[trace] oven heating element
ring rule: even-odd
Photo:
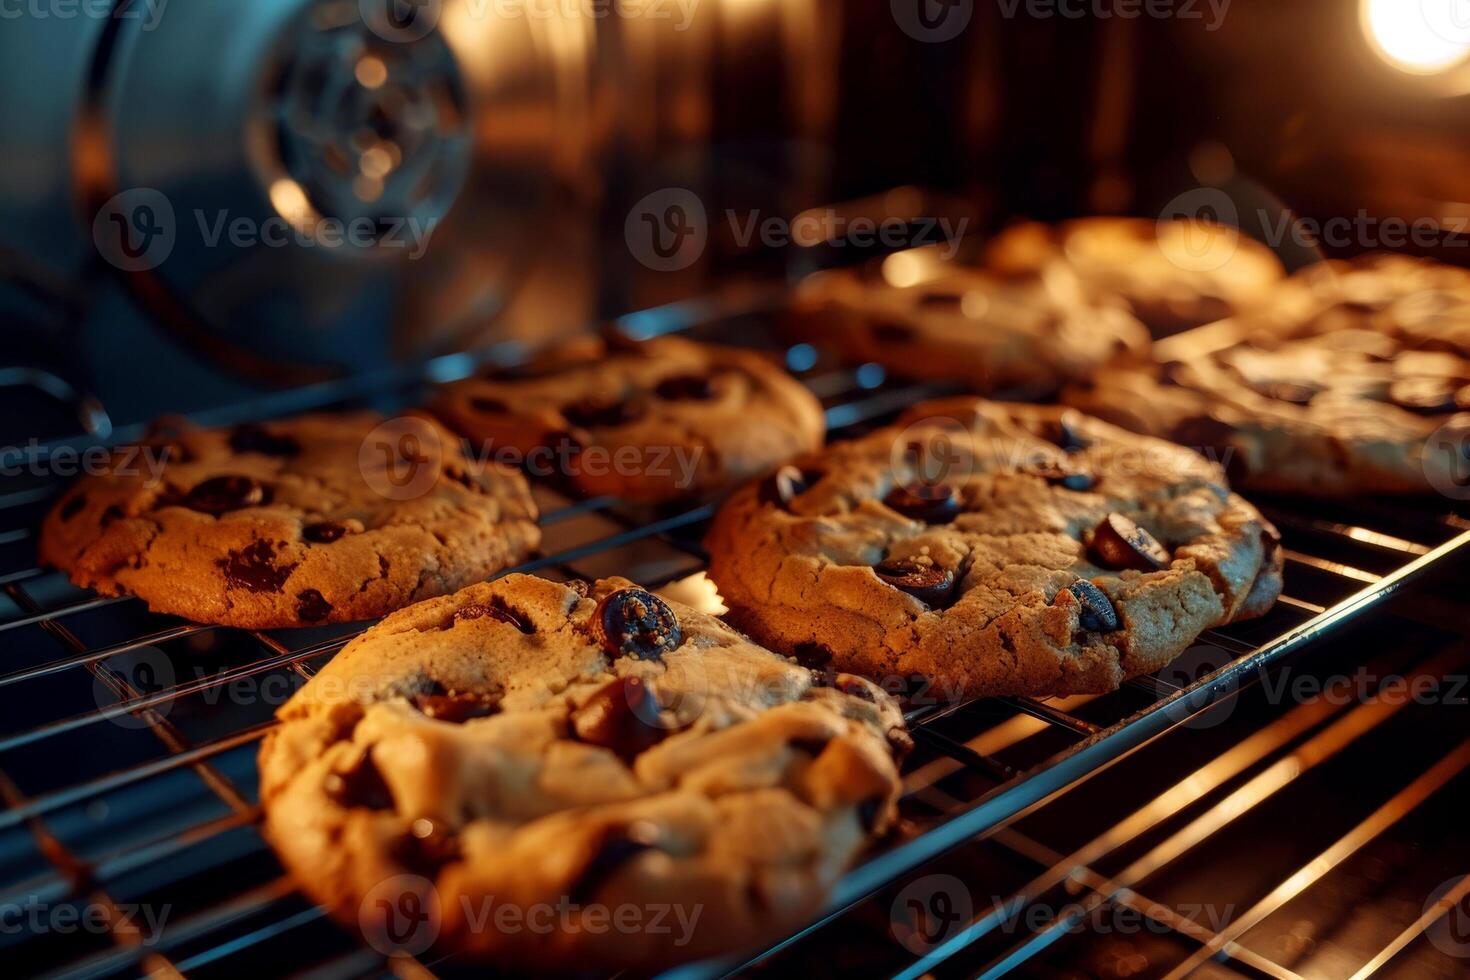
[[[874,962],[897,977],[996,974],[1024,967],[1098,907],[1126,908],[1181,944],[1182,953],[1163,975],[1297,976],[1292,969],[1238,940],[1470,768],[1470,740],[1432,758],[1407,760],[1414,776],[1361,820],[1224,922],[1199,922],[1149,898],[1149,881],[1180,855],[1225,832],[1234,820],[1396,713],[1397,704],[1371,694],[1352,706],[1305,700],[1187,764],[1185,778],[1138,794],[1124,820],[1103,824],[1067,853],[1043,843],[1015,826],[1178,727],[1192,723],[1258,685],[1267,670],[1371,616],[1395,593],[1470,544],[1470,524],[1443,504],[1421,509],[1355,502],[1335,507],[1265,505],[1284,533],[1288,592],[1267,618],[1209,632],[1200,642],[1216,660],[1194,681],[1161,671],[1103,698],[1006,699],[913,705],[908,715],[918,748],[906,765],[902,827],[844,877],[822,919],[753,958],[692,964],[672,972],[691,979],[798,961],[837,930],[862,927],[887,956]],[[337,927],[299,895],[259,836],[254,755],[276,707],[356,633],[351,627],[245,632],[149,615],[135,599],[93,597],[34,564],[35,527],[61,483],[0,494],[0,643],[7,653],[0,675],[0,952],[16,972],[81,977],[270,975],[291,963],[315,976],[455,976],[467,967],[454,961],[388,959]],[[545,555],[519,569],[558,577],[624,575],[651,588],[698,584],[705,559],[698,543],[713,506],[652,513],[611,498],[572,501],[541,485]],[[936,859],[979,839],[1002,850],[1022,871],[1001,902],[978,901],[962,916],[920,903],[918,920],[900,919],[883,898]],[[788,363],[824,402],[834,439],[864,430],[941,389],[890,381],[874,365],[844,366],[805,346],[788,351]],[[460,355],[393,372],[299,389],[195,417],[200,424],[227,424],[318,408],[364,404],[387,411],[410,402],[418,385],[468,373],[480,358]],[[625,317],[618,325],[635,337],[676,330],[752,343],[766,320],[763,302],[701,301]],[[1364,959],[1354,977],[1384,970],[1467,899],[1468,875]],[[1064,912],[1014,928],[1027,909],[1062,886],[1073,897]],[[1161,839],[1178,810],[1224,789],[1227,798]],[[1414,669],[1438,676],[1464,662],[1464,653],[1431,655]],[[506,361],[507,347],[480,356]]]

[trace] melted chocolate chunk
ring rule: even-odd
[[[786,508],[794,498],[805,492],[820,478],[820,474],[805,472],[794,466],[787,465],[779,468],[763,481],[759,489],[759,499],[763,502]]]
[[[317,589],[307,589],[297,595],[297,613],[304,622],[319,622],[326,619],[332,613],[332,607]]]
[[[494,414],[510,414],[510,408],[503,401],[487,397],[474,397],[470,402],[472,408],[479,412]]]
[[[1095,563],[1103,567],[1124,570],[1155,571],[1167,567],[1170,561],[1170,554],[1157,539],[1131,519],[1121,514],[1114,513],[1107,516],[1094,531],[1088,549],[1089,555]]]
[[[125,516],[123,509],[117,505],[112,505],[105,509],[100,519],[100,526],[104,528]]]
[[[923,484],[913,484],[896,487],[882,500],[885,505],[906,517],[932,524],[944,524],[952,521],[961,513],[961,506],[953,487],[946,484],[929,485]]]
[[[658,707],[646,684],[637,677],[623,677],[608,684],[594,694],[572,717],[573,730],[580,741],[608,749],[627,761],[661,741],[669,732],[658,722]]]
[[[369,749],[354,766],[345,772],[330,774],[325,781],[325,792],[338,804],[345,807],[363,807],[376,810],[392,809],[394,802],[391,792],[376,765]]]
[[[1452,413],[1457,410],[1456,397],[1461,383],[1454,379],[1427,376],[1402,378],[1395,381],[1389,386],[1388,397],[1393,403],[1411,412],[1428,415]]]
[[[655,389],[657,396],[665,400],[676,401],[707,401],[716,398],[716,392],[712,380],[706,376],[694,374],[686,374],[667,378],[657,384]]]
[[[949,603],[955,589],[955,576],[952,570],[944,568],[925,558],[905,558],[886,561],[874,568],[875,574],[885,583],[916,598],[932,607],[943,607]]]
[[[591,901],[612,876],[640,854],[653,848],[651,844],[635,839],[623,831],[609,828],[581,873],[568,889],[568,900],[574,904],[585,904]]]
[[[254,593],[277,592],[281,590],[298,563],[275,565],[276,545],[267,539],[257,539],[243,550],[229,552],[225,558],[216,560],[216,565],[223,570],[228,588],[239,588]]]
[[[302,538],[308,542],[322,544],[335,542],[348,534],[350,530],[348,526],[339,522],[327,521],[308,525],[302,529]]]
[[[1083,630],[1093,632],[1111,632],[1118,628],[1119,623],[1116,611],[1112,603],[1103,591],[1090,581],[1080,580],[1069,585],[1068,590],[1079,602],[1079,625]]]
[[[489,604],[481,603],[474,603],[461,608],[453,614],[452,622],[456,623],[483,618],[490,618],[513,625],[522,633],[529,635],[535,632],[534,626],[524,614],[512,609],[496,597]]]
[[[1069,411],[1054,420],[1044,420],[1035,430],[1037,436],[1050,442],[1067,452],[1075,452],[1089,447],[1092,443],[1082,433],[1082,417],[1077,413]]]
[[[1027,462],[1020,467],[1022,473],[1042,479],[1049,484],[1076,491],[1087,491],[1095,486],[1096,480],[1090,473],[1070,464],[1048,459]]]
[[[300,444],[295,438],[273,434],[263,426],[255,423],[245,423],[232,428],[228,441],[231,449],[239,453],[253,453],[277,457],[289,457],[298,455],[301,449]]]
[[[60,509],[59,516],[62,521],[69,521],[77,515],[86,505],[87,499],[85,494],[77,494],[65,502]]]
[[[492,716],[500,711],[500,698],[491,695],[466,692],[461,692],[417,695],[413,700],[414,706],[426,716],[438,720],[459,724],[471,719]]]
[[[593,397],[585,399],[563,407],[562,413],[572,425],[582,428],[610,428],[625,425],[636,421],[644,415],[644,407],[628,400]]]
[[[264,505],[270,500],[270,494],[259,481],[247,476],[219,476],[204,481],[190,490],[183,500],[183,507],[217,516],[231,511]]]
[[[628,656],[643,660],[656,660],[679,646],[682,641],[682,632],[676,616],[670,607],[657,597],[641,589],[631,588],[614,592],[602,599],[594,613],[592,623],[595,636],[604,650],[614,657]]]
[[[814,671],[818,671],[828,666],[835,656],[831,649],[821,644],[812,642],[804,642],[796,645],[793,652],[795,658],[800,665]],[[825,687],[826,677],[814,677],[814,683]]]

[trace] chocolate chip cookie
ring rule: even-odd
[[[379,948],[433,949],[539,968],[635,967],[642,970],[769,941],[812,915],[851,859],[893,823],[900,784],[895,760],[911,745],[895,702],[874,684],[856,677],[819,674],[755,645],[720,621],[616,579],[567,585],[521,574],[405,608],[357,638],[284,706],[259,755],[266,835],[309,895]],[[408,928],[393,917],[401,907],[420,915]]]
[[[1199,221],[1096,217],[1076,220],[1053,226],[1030,222],[1012,227],[992,241],[985,252],[988,263],[1007,270],[1040,269],[1053,262],[1062,261],[1078,275],[1094,298],[1120,297],[1156,338],[1263,307],[1285,270],[1270,249],[1227,225]]]
[[[797,460],[770,479],[736,493],[719,512],[709,534],[710,570],[735,624],[774,649],[876,678],[924,675],[938,686],[972,695],[1054,695],[1110,691],[1128,676],[1159,670],[1190,645],[1204,628],[1264,613],[1280,594],[1283,559],[1276,530],[1249,504],[1228,490],[1221,467],[1179,446],[1136,435],[1066,409],[1003,404],[959,397],[919,406],[893,426]]]
[[[1083,293],[1079,282],[1064,266],[1009,272],[961,266],[939,260],[929,248],[892,254],[879,265],[813,274],[798,287],[787,319],[795,336],[833,348],[849,360],[876,363],[903,377],[953,381],[981,393],[1031,397],[1051,394],[1065,381],[1086,377],[1119,356],[1138,355],[1147,349],[1149,339],[1142,325],[1118,304],[1095,303]]]
[[[373,413],[322,414],[222,429],[172,428],[114,453],[108,470],[84,477],[64,495],[43,523],[40,559],[68,573],[73,583],[109,595],[136,594],[154,610],[205,622],[249,628],[289,627],[370,618],[488,577],[523,560],[539,542],[536,509],[523,476],[513,470],[477,464],[464,456],[459,439],[429,419],[411,416],[386,421]]]
[[[1236,486],[1295,494],[1419,493],[1464,486],[1470,466],[1463,449],[1470,441],[1470,274],[1410,258],[1374,256],[1352,263],[1330,263],[1304,271],[1278,290],[1270,312],[1173,338],[1159,349],[1164,363],[1103,371],[1090,385],[1071,388],[1063,395],[1069,404],[1128,428],[1198,448],[1226,463]]]
[[[768,470],[794,455],[820,446],[826,430],[821,405],[813,395],[769,360],[754,352],[706,345],[679,338],[663,338],[642,342],[586,337],[544,353],[522,368],[490,370],[443,388],[432,409],[471,442],[473,452],[487,458],[521,463],[533,477],[550,478],[590,495],[611,494],[646,503],[706,497]]]

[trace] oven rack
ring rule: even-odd
[[[275,706],[356,633],[351,627],[288,631],[240,631],[151,616],[134,600],[82,594],[34,563],[34,527],[59,485],[0,494],[0,588],[10,604],[0,619],[0,642],[25,654],[0,680],[0,909],[79,905],[102,910],[107,929],[79,944],[44,933],[10,945],[6,955],[29,972],[81,977],[234,975],[262,962],[279,971],[271,950],[319,950],[313,976],[453,975],[461,964],[388,960],[325,923],[324,913],[301,899],[258,834],[253,755]],[[1203,640],[1220,662],[1194,681],[1158,676],[1131,680],[1119,695],[1090,703],[1013,698],[914,708],[909,715],[919,748],[905,770],[905,812],[924,807],[936,814],[881,847],[844,877],[823,917],[755,957],[693,964],[672,972],[679,977],[719,976],[775,961],[881,890],[963,843],[986,837],[1044,869],[999,912],[991,910],[895,972],[907,978],[938,970],[1042,892],[1064,880],[1080,882],[1093,902],[1131,904],[1195,944],[1194,965],[1212,957],[1249,976],[1294,976],[1234,940],[1287,894],[1279,889],[1220,932],[1180,919],[1092,866],[1174,810],[1182,790],[1176,786],[1072,854],[1056,853],[1012,827],[1016,820],[1113,766],[1153,740],[1259,683],[1263,671],[1357,620],[1470,544],[1470,525],[1447,508],[1431,513],[1362,500],[1333,511],[1267,505],[1285,535],[1289,593],[1266,620],[1210,632]],[[543,555],[519,569],[557,576],[626,575],[654,588],[697,583],[704,561],[698,538],[712,506],[652,514],[608,497],[577,501],[538,486],[546,538]],[[890,382],[874,365],[842,366],[805,347],[788,360],[826,404],[836,438],[878,423],[940,388]],[[224,424],[337,404],[401,405],[420,380],[442,380],[470,371],[478,359],[458,355],[373,378],[316,386],[210,414],[202,422]],[[1196,776],[1219,784],[1321,725],[1317,738],[1340,739],[1323,709],[1301,706],[1201,767]],[[1302,876],[1331,865],[1470,762],[1463,745],[1386,803],[1377,815],[1280,887],[1304,887]],[[695,328],[729,336],[728,321],[705,302],[626,317],[619,325],[635,335]],[[1003,730],[1020,724],[1059,743],[1058,750],[1023,768],[1005,760]],[[129,910],[153,897],[175,913],[157,934],[140,933]],[[990,972],[1019,964],[1059,933],[1055,928],[1024,937]],[[1438,921],[1426,912],[1377,957],[1384,963]],[[940,784],[960,771],[985,787],[970,798],[955,798]],[[73,711],[60,689],[91,686],[92,707]],[[519,353],[503,346],[481,356],[507,362]],[[163,682],[136,668],[172,666]],[[201,665],[198,650],[219,655]]]

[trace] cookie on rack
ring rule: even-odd
[[[877,363],[901,377],[954,382],[981,393],[1034,397],[1047,396],[1068,380],[1088,377],[1112,360],[1140,355],[1147,350],[1149,338],[1141,324],[1119,304],[1095,303],[1082,292],[1079,281],[1060,263],[1045,269],[1008,272],[964,266],[941,260],[933,247],[897,253],[876,264],[812,274],[799,285],[787,316],[794,335],[833,349],[849,360]]]
[[[826,431],[823,410],[817,398],[770,360],[752,351],[709,345],[672,337],[639,342],[588,336],[544,352],[524,367],[488,370],[442,388],[432,406],[434,412],[468,439],[478,455],[523,462],[531,475],[553,478],[589,495],[610,494],[646,503],[707,497],[770,470],[791,456],[820,447]]]
[[[760,642],[805,661],[880,678],[923,675],[939,686],[973,695],[1056,695],[1112,691],[1127,677],[1162,669],[1209,627],[1263,614],[1280,593],[1283,559],[1276,530],[1252,506],[1229,490],[1221,468],[1189,450],[1062,409],[957,398],[919,406],[893,426],[804,458],[732,496],[718,514],[707,537],[711,575],[730,610],[729,619]]]
[[[539,543],[537,512],[524,477],[510,469],[480,464],[464,456],[459,439],[426,417],[406,416],[386,421],[374,413],[318,414],[219,429],[196,429],[181,423],[113,453],[107,470],[80,478],[45,518],[40,541],[41,560],[66,572],[75,584],[109,595],[136,595],[154,610],[203,622],[250,628],[290,627],[374,618],[418,600],[454,591],[523,561]]]
[[[988,245],[985,260],[998,268],[1015,271],[1039,269],[1059,261],[1071,268],[1096,300],[1121,299],[1156,338],[1264,307],[1285,271],[1271,249],[1228,225],[1194,220],[1151,220],[1139,218],[1093,217],[1052,225],[1030,222],[1011,227]]]
[[[900,783],[896,761],[911,745],[896,703],[875,684],[847,675],[820,675],[754,644],[719,620],[616,579],[568,584],[514,574],[400,611],[354,640],[283,707],[259,754],[266,835],[307,893],[380,949],[435,950],[544,969],[653,968],[774,940],[815,913],[846,865],[894,822]],[[495,912],[504,907],[528,922],[545,909],[544,929],[499,929]],[[415,924],[386,919],[404,905],[423,913]],[[635,917],[628,929],[607,925],[621,915]]]
[[[1261,491],[1314,495],[1448,492],[1459,497],[1470,476],[1465,447],[1470,444],[1470,273],[1405,257],[1371,256],[1353,263],[1329,262],[1299,273],[1281,290],[1271,311],[1177,336],[1159,346],[1162,363],[1110,370],[1063,393],[1067,403],[1127,428],[1198,448],[1227,463],[1235,485]]]

